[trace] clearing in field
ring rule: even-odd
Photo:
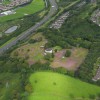
[[[77,79],[72,78],[68,76],[62,75],[57,73],[47,72],[39,72],[32,74],[29,79],[30,82],[32,86],[33,92],[29,95],[28,100],[94,100],[93,97],[96,97],[99,93],[100,95],[100,87],[86,83],[81,81]]]
[[[54,60],[51,64],[52,67],[54,68],[63,67],[67,69],[68,70],[77,70],[77,68],[78,68],[85,58],[88,52],[88,50],[83,48],[73,48],[71,51],[71,56],[69,57],[64,57],[65,55],[66,50],[61,50],[56,53],[55,54]]]
[[[45,45],[47,41],[42,34],[43,33],[38,33],[34,35],[31,39],[36,39],[41,38],[43,39],[39,42],[33,43],[29,43],[29,42],[15,50],[12,54],[11,56],[13,57],[17,57],[26,59],[29,64],[30,65],[31,65],[38,61],[42,62],[46,62],[44,60],[44,49],[40,47]]]
[[[33,14],[43,9],[45,5],[43,0],[33,0],[31,3],[25,6],[15,9],[15,12],[17,13],[10,15],[0,17],[0,22],[5,22],[3,21],[11,20],[23,17],[27,15]]]

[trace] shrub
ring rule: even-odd
[[[71,55],[71,51],[69,50],[67,50],[65,54],[65,57],[70,57]]]

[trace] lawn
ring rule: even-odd
[[[9,20],[13,20],[14,19],[23,17],[27,15],[33,14],[43,9],[45,5],[43,0],[34,0],[29,4],[25,6],[21,7],[20,7],[15,10],[16,14],[6,16],[0,17],[0,22],[3,22]]]
[[[53,68],[63,67],[67,69],[68,70],[75,70],[73,71],[77,70],[77,69],[81,64],[84,60],[87,54],[88,54],[88,50],[83,48],[72,48],[74,49],[70,49],[71,53],[71,56],[69,57],[64,57],[65,55],[66,49],[58,51],[59,52],[55,53],[55,56],[53,62],[52,61],[51,65]]]
[[[28,96],[28,100],[77,100],[75,99],[80,100],[93,100],[88,98],[93,98],[93,97],[98,95],[99,93],[100,95],[100,87],[86,83],[81,81],[77,79],[72,78],[68,76],[62,75],[57,73],[47,72],[37,72],[33,74],[32,74],[29,79],[30,82],[32,86],[33,90],[33,92]]]

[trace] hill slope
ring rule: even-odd
[[[28,100],[74,100],[78,99],[85,100],[89,100],[90,97],[91,99],[92,100],[92,98],[93,98],[99,94],[100,94],[100,87],[86,83],[76,79],[72,78],[71,77],[59,74],[50,72],[38,72],[36,73],[31,75],[29,79],[31,84],[33,88],[33,93],[31,93],[31,94],[28,98]]]

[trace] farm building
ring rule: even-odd
[[[49,49],[47,49],[46,48],[45,53],[53,53],[53,51],[50,47]]]

